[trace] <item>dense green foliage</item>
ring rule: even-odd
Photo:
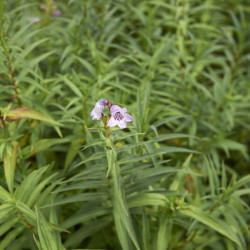
[[[164,250],[169,249],[209,249],[223,250],[246,249],[250,243],[249,234],[250,212],[249,206],[250,190],[249,160],[250,128],[250,6],[248,0],[63,0],[54,1],[10,0],[0,2],[1,39],[0,50],[0,166],[0,249],[16,250],[27,249],[59,250],[64,249]],[[99,99],[109,99],[111,103],[126,107],[134,119],[126,129],[112,128],[111,136],[107,138],[102,121],[92,121],[89,113]],[[57,10],[62,11],[57,16],[52,12]]]

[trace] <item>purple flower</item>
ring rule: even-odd
[[[126,124],[127,122],[131,122],[133,119],[133,117],[126,113],[127,111],[127,109],[126,108],[122,108],[117,105],[112,105],[110,109],[111,115],[111,117],[108,123],[108,126],[112,127],[118,125],[121,129],[126,128]]]
[[[53,12],[53,15],[56,16],[60,16],[61,15],[61,11],[59,10],[57,10]]]
[[[38,17],[33,17],[35,18],[30,18],[29,21],[31,23],[37,23],[41,21],[42,19]]]
[[[107,106],[109,103],[109,101],[104,99],[102,99],[98,101],[95,105],[95,106],[90,114],[92,116],[92,120],[100,120],[103,114],[103,111],[106,106],[107,108]]]

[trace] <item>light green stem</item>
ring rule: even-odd
[[[107,178],[111,172],[113,191],[113,214],[115,222],[117,233],[123,250],[129,250],[133,249],[133,243],[137,250],[140,250],[140,248],[136,238],[136,236],[129,210],[128,208],[124,190],[122,176],[120,172],[120,168],[119,164],[117,160],[117,154],[114,146],[110,138],[106,138],[107,152],[106,150],[108,165]]]

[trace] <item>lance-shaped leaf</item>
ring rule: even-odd
[[[237,245],[241,246],[240,240],[239,239],[237,235],[237,233],[235,233],[229,225],[227,225],[224,223],[219,219],[214,217],[206,212],[205,212],[199,208],[191,205],[190,205],[186,208],[182,208],[184,209],[179,210],[181,214],[183,214],[197,220],[198,221],[202,223],[221,234],[225,236],[229,239],[236,243]]]
[[[48,222],[46,220],[40,211],[39,211],[36,206],[37,227],[38,231],[39,241],[41,248],[42,249],[54,250],[58,250],[62,247],[60,247],[60,242],[57,241],[55,236],[55,232],[51,230],[51,229]]]
[[[7,117],[6,115],[6,120],[9,121],[13,121],[18,120],[24,118],[26,118],[38,120],[50,123],[50,124],[60,126],[64,126],[60,123],[55,121],[50,118],[49,118],[43,114],[33,110],[26,108],[17,108],[9,111]]]
[[[7,186],[11,193],[13,192],[13,184],[14,180],[16,163],[17,159],[18,143],[19,142],[14,141],[11,143],[11,147],[12,146],[10,151],[6,150],[4,156],[4,170]]]

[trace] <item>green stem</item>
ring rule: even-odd
[[[122,177],[119,164],[117,160],[117,153],[113,144],[110,138],[106,138],[106,144],[107,148],[106,152],[108,164],[107,178],[110,172],[111,173],[113,189],[113,214],[115,222],[117,234],[121,245],[123,250],[128,250],[133,249],[133,244],[137,250],[141,249],[140,248],[136,236],[131,217],[128,207],[125,194]]]
[[[7,62],[8,69],[10,76],[11,82],[14,88],[15,93],[16,94],[12,96],[13,101],[18,101],[20,104],[20,101],[18,97],[18,90],[14,74],[14,70],[12,66],[12,63],[10,55],[9,49],[6,44],[5,41],[5,34],[3,29],[2,28],[1,35],[1,44],[4,50],[5,55]]]

